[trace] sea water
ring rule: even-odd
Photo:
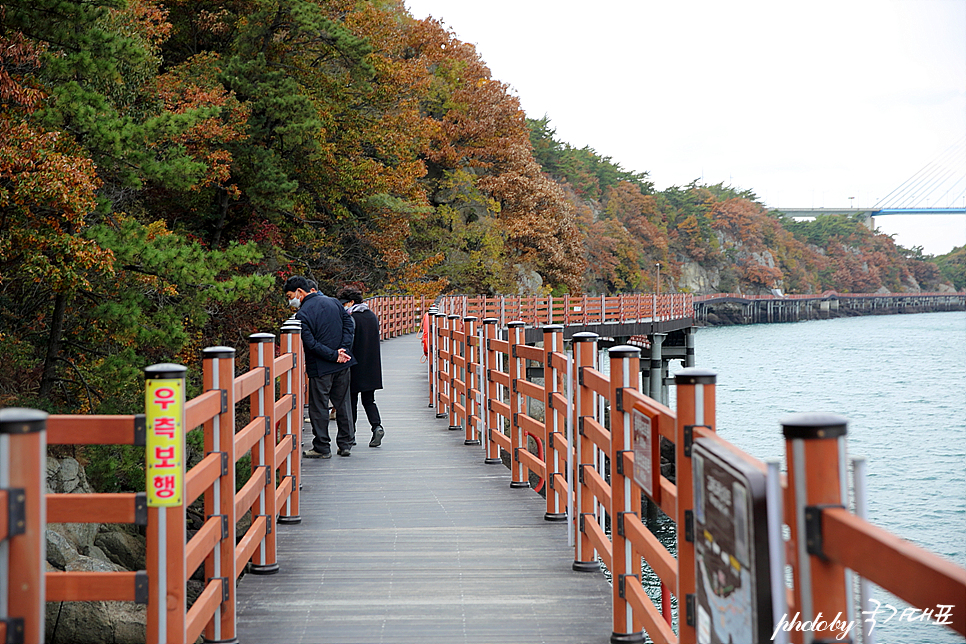
[[[868,521],[962,566],[966,566],[966,312],[855,317],[790,323],[699,328],[696,335],[696,366],[716,371],[716,421],[718,434],[760,460],[785,457],[780,421],[786,414],[802,412],[832,412],[848,419],[848,452],[867,459]],[[943,644],[965,641],[945,626],[900,619],[906,604],[876,587],[871,596],[882,603],[875,630],[878,644],[934,643]],[[957,611],[966,610],[966,596],[954,601]],[[899,610],[887,623],[887,604]]]

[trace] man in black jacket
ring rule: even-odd
[[[350,382],[350,369],[357,361],[349,354],[353,341],[353,322],[337,300],[317,292],[311,292],[309,283],[303,276],[293,276],[285,282],[284,291],[291,306],[299,309],[295,317],[302,322],[301,337],[305,351],[305,368],[309,381],[308,392],[309,414],[313,430],[313,448],[302,453],[307,458],[331,458],[331,450],[328,429],[330,404],[337,409],[344,408],[345,412],[337,415],[337,447],[339,456],[348,456],[355,439],[354,428],[349,420],[348,397]]]
[[[380,414],[375,402],[375,391],[383,388],[381,366],[379,320],[373,311],[363,302],[361,293],[357,288],[345,287],[337,293],[337,298],[345,305],[355,324],[355,330],[352,353],[358,362],[351,370],[351,381],[350,390],[353,425],[358,417],[358,401],[361,393],[363,407],[371,427],[372,435],[369,447],[379,447],[385,433],[381,423]]]

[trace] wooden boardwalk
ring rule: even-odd
[[[574,572],[565,523],[544,522],[545,501],[530,489],[510,489],[508,470],[502,465],[486,465],[481,447],[463,445],[463,432],[449,431],[447,419],[437,419],[428,404],[427,375],[417,334],[382,343],[385,390],[376,394],[386,433],[382,448],[368,448],[369,433],[363,416],[352,457],[303,461],[302,523],[277,526],[279,573],[269,576],[245,575],[238,585],[238,641],[247,644],[333,644],[462,642],[488,644],[517,643],[592,644],[609,642],[611,631],[611,587],[602,574]]]

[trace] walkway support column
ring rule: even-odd
[[[235,349],[225,346],[207,347],[202,351],[203,363],[203,386],[206,391],[222,390],[222,412],[205,424],[205,454],[220,453],[222,460],[222,472],[219,478],[204,495],[205,519],[220,515],[222,524],[222,538],[205,561],[205,578],[209,581],[216,578],[228,580],[223,584],[229,596],[216,610],[212,619],[205,629],[205,640],[209,642],[236,642],[236,590],[234,580],[238,578],[235,563],[236,521],[234,508],[235,486],[235,462],[234,439],[235,416],[234,375]]]
[[[510,397],[511,437],[511,488],[530,488],[528,470],[519,459],[518,450],[527,450],[527,439],[518,418],[519,414],[524,413],[524,395],[518,392],[517,382],[525,377],[525,359],[517,356],[517,346],[525,344],[524,335],[524,322],[520,321],[508,322],[509,357]]]
[[[265,385],[261,387],[250,396],[251,410],[251,419],[263,418],[265,425],[265,434],[252,449],[251,457],[252,469],[252,476],[264,476],[265,482],[259,493],[257,504],[258,514],[251,517],[253,521],[259,516],[264,516],[266,525],[266,533],[253,555],[249,571],[253,574],[261,575],[276,574],[279,569],[276,554],[276,537],[275,522],[277,514],[276,503],[276,465],[275,460],[276,440],[274,356],[275,336],[269,333],[257,333],[249,336],[250,346],[250,366],[252,370],[263,369],[265,373]]]
[[[623,393],[624,388],[636,390],[640,356],[640,348],[624,345],[609,349],[611,395],[610,422],[611,438],[610,467],[612,501],[610,512],[612,519],[612,559],[611,564],[613,599],[613,632],[610,641],[614,644],[635,644],[644,642],[643,631],[635,629],[634,610],[625,597],[625,579],[633,576],[639,583],[642,568],[640,558],[634,551],[632,543],[624,537],[624,517],[632,515],[638,518],[641,505],[641,489],[634,484],[632,472],[624,470],[624,451],[633,452],[632,414],[624,412]]]
[[[0,617],[5,623],[5,641],[41,644],[45,637],[45,575],[46,571],[45,550],[46,502],[44,491],[46,479],[46,425],[48,413],[34,409],[8,408],[0,410],[0,493],[5,494],[6,532],[0,535],[0,580],[7,580],[0,584]]]
[[[650,373],[649,377],[650,397],[660,403],[665,404],[663,393],[664,386],[663,379],[663,363],[662,350],[663,342],[667,334],[663,333],[655,333],[651,337]]]
[[[691,455],[692,434],[694,427],[699,426],[715,431],[715,397],[716,375],[713,371],[697,368],[690,368],[676,374],[677,400],[675,442],[677,501],[677,513],[674,518],[677,526],[678,566],[677,591],[679,610],[684,619],[679,619],[679,644],[696,644],[695,591],[695,559],[693,543],[687,541],[684,526],[688,525],[688,518],[693,512],[693,487]]]
[[[566,521],[567,515],[566,510],[568,489],[567,478],[567,450],[571,447],[567,444],[565,431],[566,417],[554,406],[554,395],[562,396],[565,405],[566,393],[561,387],[567,375],[560,372],[554,365],[553,354],[564,354],[563,325],[549,324],[542,328],[544,340],[544,388],[547,395],[544,418],[547,438],[545,461],[547,472],[546,509],[545,520],[557,522]]]
[[[781,420],[786,446],[789,493],[794,502],[794,509],[786,518],[796,545],[796,556],[793,565],[795,605],[800,609],[802,623],[813,620],[819,612],[830,618],[838,613],[847,614],[851,594],[847,591],[845,568],[824,558],[821,553],[822,509],[830,507],[847,507],[846,460],[847,419],[826,412],[789,415]],[[834,631],[817,629],[805,635],[805,642],[834,640]]]
[[[499,415],[490,407],[490,401],[496,399],[501,400],[500,385],[493,381],[490,371],[498,369],[497,354],[492,348],[490,342],[496,339],[498,318],[489,317],[482,320],[484,331],[483,343],[484,359],[484,378],[486,409],[485,435],[486,454],[484,463],[489,464],[502,464],[499,444],[492,440],[492,433],[501,431],[499,427]]]
[[[149,573],[149,597],[146,641],[150,644],[185,641],[187,637],[186,610],[186,519],[184,506],[185,452],[184,384],[187,369],[180,364],[157,364],[145,368],[145,411],[147,436],[146,455],[146,482],[148,513],[148,527],[146,545],[146,566]]]
[[[576,493],[575,506],[576,529],[574,570],[584,572],[600,572],[600,567],[595,556],[593,547],[588,537],[580,528],[581,522],[585,520],[595,520],[594,496],[584,493],[580,473],[583,465],[595,466],[593,441],[583,440],[582,431],[577,431],[574,436],[575,446],[575,456],[574,471],[570,472],[570,480]],[[593,418],[596,410],[593,391],[583,385],[583,367],[594,367],[596,361],[598,334],[589,332],[575,333],[572,339],[576,374],[578,385],[574,402],[575,428],[582,429],[582,418],[587,417]]]

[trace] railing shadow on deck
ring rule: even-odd
[[[430,312],[430,405],[468,445],[480,445],[485,463],[510,463],[509,487],[529,488],[531,473],[547,484],[545,520],[566,522],[574,549],[573,569],[598,573],[601,559],[613,577],[613,642],[643,642],[645,632],[653,641],[665,643],[707,641],[717,615],[707,614],[709,589],[717,583],[710,571],[721,550],[694,506],[705,507],[705,471],[722,458],[752,482],[761,500],[749,501],[736,522],[745,538],[745,554],[729,556],[737,577],[750,567],[758,591],[749,604],[748,641],[770,641],[782,619],[799,613],[801,623],[822,615],[850,614],[852,572],[861,577],[865,606],[869,580],[923,610],[947,611],[940,623],[966,635],[966,570],[873,525],[846,509],[849,497],[844,458],[847,420],[831,414],[799,414],[783,419],[788,475],[780,473],[778,463],[763,463],[720,438],[715,432],[715,373],[693,367],[676,374],[677,410],[673,410],[640,393],[639,348],[625,345],[609,349],[609,376],[598,362],[598,335],[585,332],[574,334],[572,353],[564,350],[563,326],[542,321],[543,347],[525,344],[523,321],[510,321],[500,330],[500,318],[453,313],[472,310],[467,300],[449,299]],[[677,524],[677,557],[672,556],[644,524],[645,498]],[[657,607],[641,586],[642,567],[649,567],[661,581],[663,599]],[[674,443],[675,482],[661,475],[660,439]],[[672,627],[671,592],[683,609],[676,633]],[[831,622],[806,637],[835,639]],[[803,632],[777,630],[778,640],[802,641]],[[527,375],[530,367],[543,368],[543,384],[532,382]],[[531,401],[544,408],[543,419],[530,415]],[[791,568],[792,587],[785,585],[786,563]],[[754,512],[765,522],[756,527],[750,518]],[[522,305],[513,312],[534,312]],[[530,321],[545,314],[537,309]],[[792,538],[782,538],[783,526]]]

